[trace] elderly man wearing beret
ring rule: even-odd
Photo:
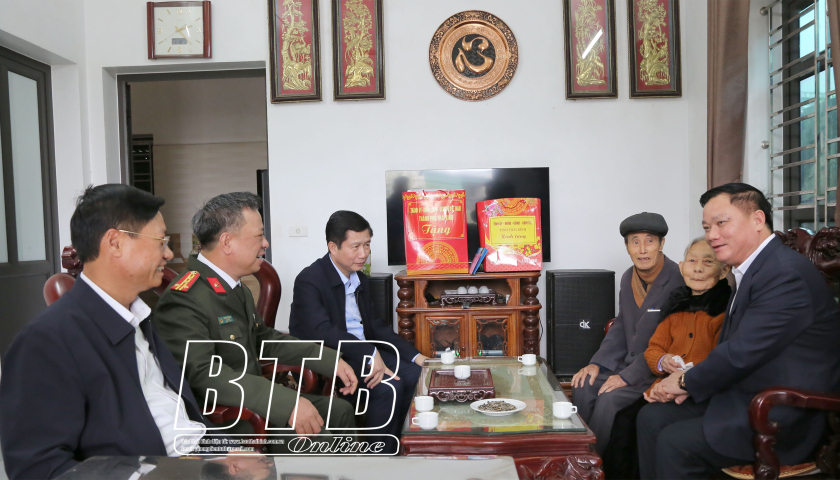
[[[660,214],[643,212],[629,217],[620,224],[620,231],[633,264],[622,276],[619,297],[619,312],[612,327],[588,365],[575,374],[572,380],[574,402],[582,419],[587,423],[597,437],[595,449],[602,456],[609,442],[612,425],[617,412],[639,400],[656,378],[648,367],[644,357],[650,338],[658,326],[661,306],[666,302],[672,289],[685,285],[678,265],[666,257],[663,252],[668,226]]]

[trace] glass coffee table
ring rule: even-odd
[[[410,421],[417,414],[413,403],[402,429],[401,449],[404,455],[508,455],[514,458],[521,479],[542,478],[575,478],[598,479],[603,478],[600,459],[590,446],[595,443],[595,436],[575,413],[568,419],[558,419],[553,416],[552,403],[558,401],[568,401],[553,374],[540,358],[536,366],[526,367],[513,357],[479,357],[456,360],[455,364],[445,365],[438,359],[426,360],[417,389],[417,395],[427,395],[432,372],[441,369],[452,369],[458,365],[470,365],[471,369],[488,368],[492,376],[496,397],[524,401],[525,409],[506,416],[489,416],[473,410],[470,406],[471,401],[460,403],[456,401],[442,402],[435,400],[434,411],[439,413],[438,428],[424,431]]]

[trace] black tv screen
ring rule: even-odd
[[[476,203],[480,201],[503,198],[539,198],[541,202],[541,219],[543,258],[544,263],[551,261],[549,181],[549,167],[540,167],[536,168],[496,168],[490,169],[386,171],[386,192],[388,259],[388,265],[405,265],[404,223],[402,193],[411,190],[466,190],[468,249],[470,260],[479,246],[479,239],[476,208]]]

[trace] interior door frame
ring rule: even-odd
[[[132,132],[129,118],[131,110],[129,87],[129,83],[165,81],[194,80],[228,79],[233,78],[261,78],[266,79],[267,71],[266,67],[242,69],[180,72],[117,74],[119,133],[120,165],[121,182],[129,185],[131,177],[130,173],[131,139]],[[270,209],[266,208],[270,195],[268,176],[267,174],[263,185],[258,183],[258,191],[269,197],[264,199],[264,216],[263,220],[267,239],[271,243],[271,226]],[[272,259],[270,248],[266,253],[266,258],[270,263]],[[267,164],[266,171],[270,171]]]
[[[122,184],[129,184],[130,178],[131,126],[128,118],[130,111],[130,95],[126,94],[129,83],[165,81],[222,79],[237,78],[266,78],[267,69],[264,67],[245,69],[178,72],[146,73],[130,73],[117,75],[117,84],[119,131],[120,175]]]
[[[42,194],[44,213],[45,261],[19,262],[18,257],[15,204],[14,194],[15,190],[12,163],[11,121],[8,95],[0,94],[0,165],[3,169],[3,185],[7,231],[7,245],[9,262],[0,264],[0,278],[45,274],[51,276],[60,270],[56,184],[51,86],[51,67],[0,46],[0,53],[13,67],[12,72],[34,80],[38,83],[39,139],[40,137]],[[8,92],[8,66],[3,63],[0,67],[0,92]],[[33,265],[38,262],[45,262],[40,265]]]

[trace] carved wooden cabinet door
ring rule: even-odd
[[[421,325],[423,329],[422,337],[426,340],[421,351],[429,357],[437,357],[448,348],[457,352],[462,357],[468,354],[469,337],[468,314],[461,315],[425,315]]]
[[[470,329],[471,356],[512,356],[517,355],[519,351],[518,344],[517,325],[515,325],[515,314],[497,314],[479,315],[473,314]]]

